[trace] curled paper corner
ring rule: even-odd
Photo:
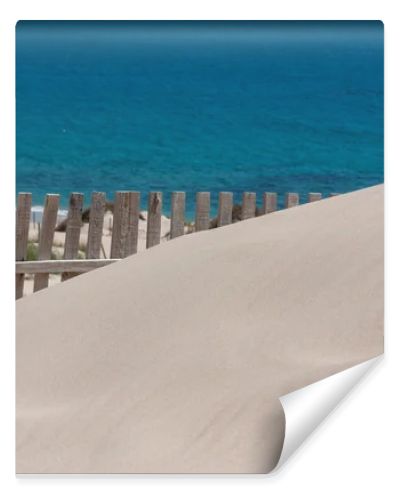
[[[280,397],[279,399],[284,411],[285,419],[285,436],[280,458],[273,472],[277,472],[282,466],[312,433],[369,371],[373,368],[383,359],[383,355],[376,357],[300,389]]]

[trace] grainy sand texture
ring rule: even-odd
[[[210,231],[186,235],[106,267],[75,278],[17,301],[17,438],[17,473],[266,473],[274,467],[279,458],[284,437],[284,416],[278,397],[378,355],[383,352],[383,185],[307,204]]]

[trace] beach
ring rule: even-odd
[[[97,270],[82,275],[18,300],[16,304],[16,468],[19,473],[264,473],[271,471],[279,459],[286,426],[278,397],[383,353],[383,185],[369,188],[280,211],[216,229],[182,236]],[[164,235],[169,230],[164,220]]]
[[[19,474],[270,474],[307,433],[312,432],[366,368],[383,355],[384,347],[384,23],[378,20],[175,20],[138,21],[105,20],[18,20],[11,48],[15,53],[15,103],[15,470]],[[349,439],[337,432],[337,443],[351,455]],[[367,430],[366,444],[380,436]],[[308,484],[319,475],[311,468]]]
[[[113,222],[113,213],[109,211],[105,213],[103,226],[102,241],[102,248],[100,258],[110,258]],[[57,259],[62,259],[64,254],[65,244],[65,231],[55,231],[52,248],[52,258]],[[146,249],[147,219],[147,211],[141,211],[140,214],[138,236],[138,253]],[[80,243],[79,258],[85,258],[85,254],[87,242],[89,223],[82,223],[80,235]],[[39,241],[40,224],[36,222],[31,221],[29,227],[29,243],[37,248]],[[169,240],[169,236],[171,221],[166,215],[161,215],[161,233],[160,244]],[[33,285],[34,275],[25,275],[24,290],[24,296],[33,293]],[[53,286],[61,282],[61,274],[49,274],[49,287]],[[63,216],[65,211],[63,209],[62,216],[58,217],[58,222],[65,220]]]

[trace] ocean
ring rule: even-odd
[[[116,190],[137,190],[142,192],[142,204],[145,209],[147,191],[155,190],[164,192],[164,213],[169,212],[169,192],[187,191],[187,215],[193,217],[196,191],[211,191],[212,211],[216,211],[218,191],[232,191],[238,203],[243,191],[256,191],[259,203],[263,192],[299,192],[303,202],[309,191],[344,193],[383,182],[383,24],[378,22],[18,22],[16,30],[16,191],[32,191],[34,204],[42,204],[46,193],[61,193],[61,206],[67,207],[70,191],[84,192],[87,206],[92,190],[105,191],[111,200]]]

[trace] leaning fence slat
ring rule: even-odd
[[[111,258],[124,258],[137,252],[139,223],[140,205],[140,192],[128,191],[118,191],[115,196],[112,237],[111,248]]]
[[[210,192],[198,192],[196,195],[196,206],[195,229],[197,231],[208,230],[210,225]]]
[[[266,214],[271,213],[277,210],[277,194],[272,192],[265,192],[263,196],[263,213]]]
[[[16,274],[21,273],[43,274],[54,273],[61,273],[68,272],[80,274],[86,272],[120,261],[122,259],[78,259],[66,260],[60,259],[58,260],[27,261],[16,262]]]
[[[59,194],[46,194],[39,243],[38,260],[49,260],[51,257],[51,253],[57,219],[59,204]],[[40,274],[36,274],[34,278],[34,284],[33,291],[35,292],[48,287],[49,278],[49,274],[42,273]]]
[[[245,192],[244,194],[243,192],[242,205],[242,210],[241,219],[244,220],[246,219],[255,217],[256,213],[256,193],[252,192]]]
[[[161,221],[162,199],[162,192],[149,192],[148,203],[147,225],[146,244],[146,248],[150,248],[160,243],[161,231]]]
[[[32,198],[31,193],[19,193],[17,206],[16,217],[16,261],[24,261],[27,256],[27,252],[29,232],[29,227],[31,210]],[[16,273],[16,299],[23,297],[24,279],[24,273]]]
[[[96,259],[100,257],[100,253],[102,240],[105,208],[105,193],[99,192],[92,192],[89,221],[88,236],[86,250],[86,259]]]
[[[298,193],[286,193],[285,198],[285,206],[286,208],[290,208],[295,206],[299,204],[299,197]]]
[[[170,239],[184,235],[185,210],[185,192],[173,192],[171,196],[171,222]]]
[[[79,251],[80,234],[82,222],[83,193],[71,193],[70,197],[66,231],[64,253],[64,259],[77,259]],[[74,273],[64,272],[61,277],[61,281],[64,281],[74,276]]]
[[[229,192],[219,192],[219,202],[217,222],[217,226],[220,227],[226,225],[232,224],[232,219],[233,197],[233,193]]]
[[[322,194],[320,193],[309,193],[308,196],[308,202],[313,202],[318,201],[322,199]]]

